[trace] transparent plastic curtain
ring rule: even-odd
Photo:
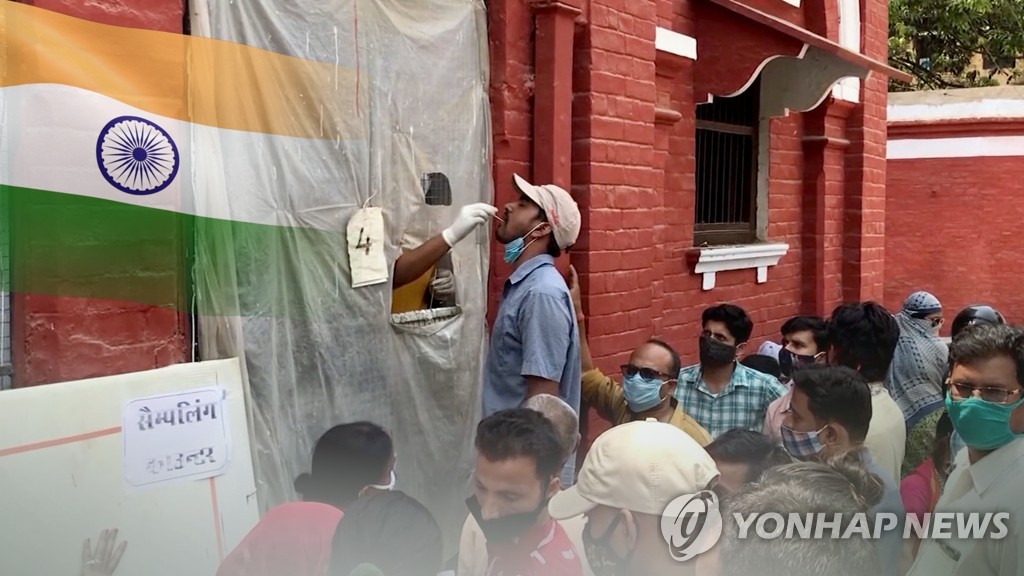
[[[358,90],[356,121],[361,130],[350,139],[270,140],[253,158],[222,154],[230,136],[195,138],[193,178],[196,204],[228,206],[232,212],[245,213],[249,188],[261,187],[260,202],[272,197],[280,225],[290,227],[289,233],[261,236],[218,228],[199,239],[194,260],[195,299],[200,300],[198,326],[199,350],[204,359],[238,356],[244,359],[259,500],[263,510],[295,497],[292,480],[307,469],[315,440],[332,425],[368,419],[389,429],[396,442],[398,487],[428,505],[446,532],[446,553],[453,554],[466,510],[463,501],[472,464],[472,440],[479,414],[479,383],[486,338],[485,326],[488,231],[472,235],[453,249],[450,260],[456,279],[458,314],[416,325],[395,323],[391,314],[391,283],[351,289],[345,228],[351,215],[363,205],[383,207],[389,267],[401,253],[444,229],[464,204],[491,200],[489,110],[487,93],[486,18],[481,0],[192,0],[193,33],[332,64],[354,72],[355,84],[335,88]],[[446,176],[451,186],[451,203],[426,203],[423,180],[436,172]],[[300,94],[315,101],[335,97],[329,94]]]

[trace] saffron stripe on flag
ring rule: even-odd
[[[366,110],[364,90],[358,90],[358,70],[287,56],[237,43],[158,31],[142,30],[95,23],[7,0],[0,0],[0,87],[34,84],[62,84],[101,94],[156,115],[226,129],[314,139],[348,140],[365,138],[366,129],[358,110]]]

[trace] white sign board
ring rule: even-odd
[[[223,403],[226,393],[223,388],[203,388],[133,400],[126,405],[122,427],[125,479],[131,486],[140,487],[179,480],[198,480],[221,475],[227,467],[230,453],[228,425]]]
[[[236,359],[177,365],[152,371],[0,392],[0,576],[72,575],[81,573],[83,543],[89,538],[94,546],[102,530],[116,528],[127,547],[115,575],[145,574],[149,576],[215,575],[219,562],[259,520],[241,373]],[[145,408],[152,414],[153,429],[148,428]]]

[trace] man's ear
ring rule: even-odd
[[[550,481],[545,494],[546,499],[550,499],[561,490],[561,482],[560,477],[557,473]]]
[[[665,382],[662,386],[660,391],[661,397],[671,396],[677,387],[677,379],[670,379]]]
[[[747,347],[747,342],[743,342],[736,345],[736,349],[737,359],[744,353]]]
[[[539,238],[554,232],[549,222],[543,222],[529,235],[532,237]]]
[[[823,435],[828,444],[832,444],[841,443],[845,444],[849,437],[848,433],[842,425],[834,422],[829,422],[822,435]]]

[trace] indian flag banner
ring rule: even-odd
[[[9,286],[0,286],[1,292],[118,300],[218,315],[286,315],[347,283],[335,261],[345,257],[344,226],[359,198],[369,198],[365,171],[327,170],[322,167],[366,165],[367,100],[356,69],[295,58],[231,42],[98,24],[5,0],[0,5],[0,205],[7,207],[13,271]],[[277,258],[289,261],[288,279],[260,275],[260,271],[280,268],[262,265]],[[180,282],[197,259],[206,269],[194,293],[189,282]],[[312,168],[279,174],[278,167],[306,162]],[[240,279],[238,270],[250,270],[253,276]],[[250,267],[239,264],[238,259],[252,258]]]

